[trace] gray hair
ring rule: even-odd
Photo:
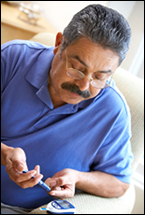
[[[120,58],[119,65],[121,64],[121,63],[124,59],[129,48],[130,39],[131,35],[131,29],[128,22],[127,21],[121,14],[114,10],[98,4],[94,4],[86,7],[73,16],[72,20],[70,22],[63,32],[63,39],[61,48],[60,52],[61,52],[69,45],[73,43],[82,36],[87,38],[89,39],[94,43],[96,43],[100,45],[104,48],[108,48],[117,53]]]

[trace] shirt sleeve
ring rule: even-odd
[[[2,45],[1,46],[1,94],[5,90],[7,86],[16,74],[18,70],[21,66],[21,61],[23,58],[25,51],[24,53],[23,47],[22,47],[18,44],[16,44],[17,39],[12,41],[10,41]]]
[[[13,40],[11,41],[10,41],[1,45],[1,93],[2,93],[10,82],[11,82],[15,75],[16,75],[19,73],[23,74],[22,73],[24,67],[25,65],[25,71],[27,68],[27,72],[35,62],[36,61],[38,56],[42,53],[45,48],[43,45],[36,43],[32,41],[20,40]]]
[[[129,111],[127,111],[123,108],[122,108],[112,127],[110,132],[102,144],[94,160],[94,162],[92,166],[93,171],[101,171],[115,176],[115,177],[123,182],[130,183],[132,173],[131,164],[133,157],[130,140],[131,136],[131,119]]]

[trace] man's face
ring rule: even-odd
[[[88,38],[81,37],[75,42],[71,45],[66,48],[62,53],[61,58],[59,54],[60,48],[61,47],[55,48],[54,52],[55,56],[53,60],[52,65],[50,72],[49,85],[48,85],[50,93],[54,106],[60,106],[66,103],[75,104],[88,99],[95,97],[101,90],[94,87],[90,84],[90,78],[98,78],[102,80],[107,80],[110,75],[110,72],[114,72],[118,66],[119,56],[115,53],[109,49],[104,49],[99,45],[92,43]],[[68,67],[73,68],[82,72],[86,76],[80,80],[74,79],[70,77],[66,74],[67,69],[66,68],[66,55],[67,57]]]

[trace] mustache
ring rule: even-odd
[[[81,91],[78,86],[74,84],[70,84],[69,82],[66,82],[61,85],[62,89],[65,89],[74,93],[76,93],[84,98],[89,98],[91,95],[90,91],[84,90],[86,91]]]

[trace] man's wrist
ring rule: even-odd
[[[80,185],[82,178],[81,180],[83,172],[75,170],[74,169],[75,173],[75,187],[79,189],[79,185]]]

